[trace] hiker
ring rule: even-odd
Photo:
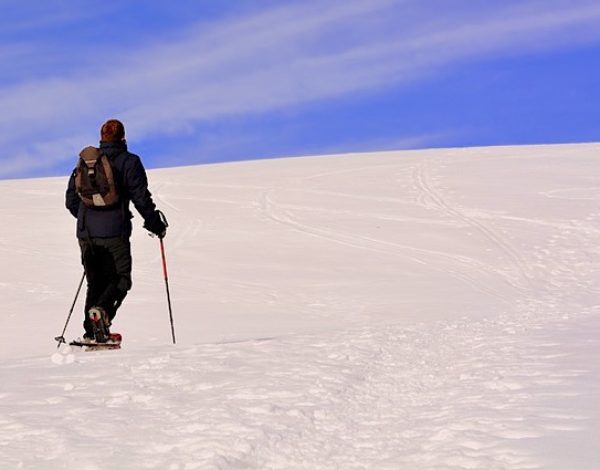
[[[166,235],[166,222],[157,209],[148,188],[147,176],[140,157],[128,151],[123,123],[115,119],[110,119],[103,124],[100,131],[100,148],[86,147],[80,154],[80,159],[69,180],[66,195],[66,207],[77,220],[76,236],[79,242],[82,262],[87,280],[87,292],[85,306],[84,341],[103,343],[110,339],[110,326],[119,308],[132,285],[131,273],[132,265],[130,242],[133,215],[130,210],[131,201],[144,220],[144,228],[161,238]]]

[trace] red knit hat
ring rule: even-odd
[[[101,137],[101,141],[108,142],[118,142],[124,140],[125,136],[125,132],[124,125],[118,120],[114,119],[110,119],[105,122],[102,126],[100,131]]]

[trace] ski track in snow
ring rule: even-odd
[[[282,224],[287,225],[305,234],[358,249],[373,251],[388,255],[397,255],[401,257],[443,272],[470,285],[483,292],[493,295],[498,295],[467,272],[480,270],[481,263],[474,259],[436,250],[426,249],[358,235],[348,232],[342,232],[300,222],[293,212],[299,210],[310,213],[321,212],[337,215],[342,214],[356,218],[360,217],[379,218],[387,220],[409,221],[405,216],[391,215],[379,215],[371,213],[364,214],[356,211],[344,211],[328,210],[321,207],[302,206],[278,203],[274,199],[274,194],[283,190],[272,189],[263,192],[260,198],[260,206],[270,219]],[[379,202],[387,201],[406,204],[405,200],[390,198],[376,198],[351,194],[328,192],[320,192],[321,194],[372,200]],[[365,170],[365,166],[351,170],[344,170],[310,176],[302,180],[308,180],[339,173],[359,172]],[[437,201],[444,201],[439,198],[424,184],[421,176],[418,180],[418,186],[421,192],[429,195]],[[427,223],[440,224],[439,219],[414,219],[419,223]],[[466,270],[458,271],[453,267],[461,264],[466,266]],[[387,169],[397,168],[402,166],[378,165]],[[447,259],[451,263],[439,264],[439,259]],[[305,193],[311,190],[297,189]],[[291,190],[287,187],[284,191]]]
[[[600,459],[596,443],[600,436],[600,362],[597,358],[600,342],[600,214],[594,172],[577,166],[596,165],[597,145],[443,150],[206,166],[189,171],[211,174],[199,182],[176,169],[151,172],[157,203],[168,212],[171,223],[168,246],[176,275],[176,323],[183,338],[178,346],[165,346],[166,341],[136,342],[135,334],[156,335],[152,318],[125,334],[124,350],[88,353],[66,347],[26,358],[7,349],[0,362],[0,469],[116,469],[120,468],[193,469],[371,469],[594,469]],[[14,261],[11,275],[0,278],[0,294],[8,300],[11,328],[29,328],[28,314],[39,305],[64,302],[64,284],[30,276],[28,258],[42,258],[65,270],[63,245],[52,245],[61,228],[53,226],[46,245],[34,246],[18,227],[0,238],[0,250]],[[130,305],[165,302],[142,274],[153,272],[160,259],[156,252],[147,250],[137,234],[136,279],[142,278]],[[31,207],[62,189],[62,181],[52,179],[26,194]],[[13,191],[15,182],[2,182],[0,191]],[[497,183],[509,175],[513,186]]]
[[[459,209],[448,204],[442,195],[434,189],[429,181],[429,173],[427,161],[418,166],[415,171],[414,180],[419,191],[419,202],[427,208],[431,208],[441,211],[452,218],[464,221],[466,224],[471,226],[491,242],[492,246],[506,255],[510,262],[516,269],[518,273],[519,280],[529,283],[530,281],[527,271],[526,264],[521,257],[513,247],[499,235],[498,231],[490,229],[483,223],[475,218],[469,216]],[[522,288],[508,278],[507,282],[517,288]]]

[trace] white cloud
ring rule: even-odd
[[[88,65],[69,75],[34,81],[0,89],[0,142],[4,152],[15,154],[17,149],[35,160],[41,141],[47,141],[58,159],[75,152],[78,145],[68,136],[84,134],[96,129],[104,118],[114,116],[126,120],[129,136],[138,141],[150,134],[174,134],[192,131],[198,122],[224,116],[266,112],[295,105],[412,81],[459,62],[494,55],[550,50],[600,39],[600,4],[593,2],[535,1],[511,2],[492,8],[469,8],[470,2],[348,0],[344,2],[306,2],[289,4],[241,18],[228,18],[213,24],[202,23],[167,41],[123,51],[108,64]],[[437,17],[423,8],[423,4],[436,7]],[[3,169],[0,176],[11,174]]]
[[[70,149],[77,149],[82,146],[81,142],[89,141],[92,136],[88,133],[86,134],[76,134],[63,138],[49,139],[46,141],[35,142],[23,148],[16,148],[10,153],[4,155],[0,169],[0,178],[5,178],[26,173],[32,173],[37,176],[42,176],[47,168],[50,168],[58,163],[67,162],[71,163],[74,169],[77,162],[76,157],[77,153],[68,154],[64,152],[65,148]]]

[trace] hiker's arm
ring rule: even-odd
[[[137,210],[144,219],[144,228],[157,235],[162,239],[166,234],[166,226],[162,219],[160,214],[156,207],[148,188],[147,175],[139,157],[133,155],[129,169],[126,175],[126,180],[128,184],[129,193],[132,201]]]
[[[156,211],[156,207],[152,199],[151,194],[148,189],[148,182],[146,172],[138,156],[131,155],[131,162],[127,167],[125,171],[125,181],[130,198],[136,209],[145,221],[152,219]]]
[[[79,206],[81,202],[79,197],[76,192],[75,185],[75,172],[74,170],[69,180],[67,189],[65,197],[65,206],[76,219],[78,215]]]

